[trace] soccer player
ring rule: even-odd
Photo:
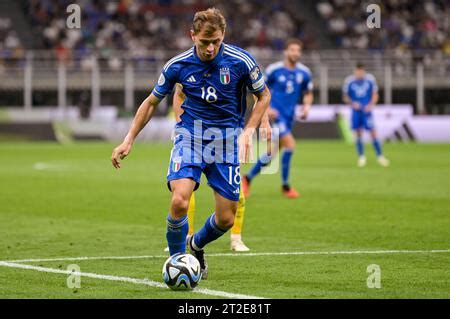
[[[254,131],[259,124],[270,133],[270,124],[266,113],[270,100],[270,92],[265,85],[264,77],[253,57],[243,49],[223,43],[226,26],[225,19],[218,9],[211,8],[195,14],[190,37],[194,43],[193,47],[169,60],[163,68],[157,84],[151,93],[141,104],[136,114],[129,131],[123,142],[113,150],[112,163],[115,168],[120,168],[122,159],[129,154],[132,146],[138,134],[151,118],[156,107],[165,96],[171,92],[175,83],[180,83],[186,96],[182,106],[181,122],[175,124],[175,133],[167,177],[167,185],[172,194],[170,209],[167,219],[167,230],[166,234],[170,255],[185,253],[187,244],[191,253],[199,260],[203,279],[207,278],[208,270],[204,255],[204,247],[224,234],[233,224],[239,198],[240,176],[240,163],[248,163]],[[191,195],[199,186],[202,172],[206,176],[209,185],[214,191],[215,205],[212,215],[208,217],[203,227],[187,240],[188,228],[187,212]],[[244,123],[244,116],[246,109],[246,93],[247,87],[256,97],[257,101],[242,134],[238,134]]]
[[[377,133],[375,129],[372,111],[379,99],[378,88],[375,77],[372,74],[366,73],[364,65],[358,62],[355,67],[353,75],[348,76],[345,80],[343,87],[343,98],[344,102],[350,105],[352,109],[351,120],[351,128],[355,131],[356,146],[358,157],[357,166],[364,167],[367,161],[364,152],[364,145],[362,140],[363,130],[370,131],[373,146],[375,150],[378,162],[381,166],[388,167],[390,162],[383,156],[381,145],[377,137]]]
[[[284,60],[272,64],[267,67],[266,72],[267,85],[269,86],[272,95],[269,112],[269,115],[279,129],[278,144],[281,151],[281,164],[282,194],[288,198],[297,198],[300,194],[289,184],[289,175],[291,163],[291,159],[296,145],[295,140],[291,131],[295,118],[295,112],[296,106],[299,101],[303,101],[303,106],[300,117],[303,120],[307,118],[313,99],[313,89],[312,76],[310,70],[306,66],[299,62],[302,51],[302,42],[296,39],[291,39],[286,42],[284,53]],[[276,149],[275,144],[272,148],[274,151],[271,155],[267,154],[263,155],[251,169],[242,179],[242,188],[246,199],[250,194],[250,184],[254,178],[258,175],[263,167],[269,164],[275,154]]]
[[[245,211],[245,198],[242,191],[240,193],[237,210],[233,227],[231,228],[230,235],[230,246],[232,251],[241,252],[245,252],[250,250],[244,243],[242,239],[242,229]],[[173,108],[176,120],[176,122],[181,122],[182,105],[186,97],[182,90],[183,89],[181,84],[177,83],[175,89],[173,100]],[[196,208],[195,201],[195,193],[192,194],[189,204],[188,213],[188,217],[189,229],[188,234],[191,235],[194,233],[194,221]]]

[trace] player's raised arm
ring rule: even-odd
[[[133,144],[136,138],[139,133],[145,126],[149,121],[154,113],[155,108],[156,108],[160,101],[152,92],[141,104],[137,111],[130,128],[123,142],[114,149],[111,158],[112,164],[116,169],[120,168],[120,161],[127,156],[130,152]]]

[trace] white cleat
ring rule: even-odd
[[[243,242],[241,236],[242,235],[231,235],[231,249],[232,251],[241,252],[245,252],[250,250]]]
[[[360,156],[357,163],[358,167],[365,167],[367,163],[366,157],[364,156]]]
[[[384,167],[388,167],[390,165],[390,161],[383,156],[379,156],[378,159],[377,158],[379,164]]]

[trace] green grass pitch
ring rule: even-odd
[[[229,233],[208,246],[206,251],[210,270],[210,279],[201,282],[198,289],[269,298],[450,298],[450,145],[386,144],[385,150],[392,163],[390,168],[379,167],[368,145],[368,167],[358,170],[353,147],[341,142],[300,142],[293,159],[291,182],[301,193],[299,200],[287,200],[280,195],[280,175],[262,175],[255,180],[247,206],[243,236],[253,255],[216,255],[229,253]],[[47,272],[53,269],[64,271],[70,263],[78,265],[83,273],[131,278],[162,283],[161,270],[164,261],[165,235],[165,218],[168,211],[170,194],[164,184],[171,144],[137,144],[118,172],[109,164],[113,144],[97,143],[76,143],[68,146],[51,143],[0,143],[0,261],[27,259],[116,256],[150,256],[145,258],[42,261],[20,261],[19,265],[32,265],[32,270],[0,265],[0,298],[210,298],[221,297],[194,292],[173,292],[166,288],[132,282],[82,276],[80,288],[67,288],[67,274]],[[203,178],[197,197],[196,230],[213,210],[212,192]],[[381,272],[381,288],[367,288],[367,267],[372,264],[379,265]],[[275,255],[284,252],[308,252],[304,254]],[[318,254],[314,252],[335,252],[328,254]]]

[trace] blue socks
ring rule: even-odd
[[[378,139],[374,139],[372,142],[377,156],[378,157],[382,155],[381,145]]]
[[[356,146],[359,157],[364,155],[364,145],[362,139],[363,138],[357,138],[356,141]],[[382,154],[381,144],[380,143],[378,139],[373,139],[372,142],[377,157],[381,156]]]
[[[356,146],[358,154],[359,157],[364,156],[364,147],[363,143],[362,138],[358,137],[356,140]]]
[[[293,152],[286,149],[282,151],[281,159],[282,173],[282,185],[288,185],[291,157],[292,159]],[[250,181],[259,174],[262,168],[263,167],[268,165],[272,159],[267,153],[259,158],[257,162],[247,174],[246,176],[248,179]]]
[[[201,250],[207,244],[217,239],[227,232],[227,230],[223,230],[218,227],[215,221],[215,212],[209,217],[208,217],[204,225],[198,232],[194,234],[193,243],[193,248],[196,250]]]
[[[189,226],[188,223],[188,219],[187,215],[177,220],[172,219],[169,213],[167,220],[167,231],[166,236],[169,248],[169,251],[171,256],[177,253],[186,253],[186,237],[188,233]]]
[[[290,168],[290,164],[293,152],[290,150],[283,150],[281,158],[282,172],[282,185],[288,185],[289,174]]]
[[[257,162],[252,168],[247,175],[246,175],[249,181],[250,181],[256,176],[259,174],[262,168],[262,167],[267,166],[270,162],[272,158],[267,153],[259,158]]]

